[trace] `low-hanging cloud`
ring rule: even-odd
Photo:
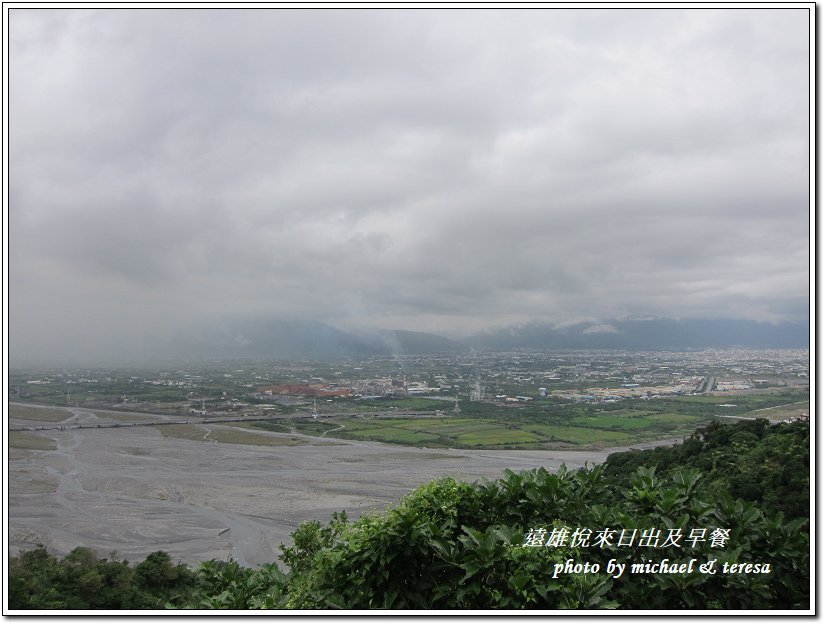
[[[16,355],[128,352],[140,345],[160,344],[183,328],[207,325],[223,315],[298,316],[337,324],[435,331],[453,336],[490,326],[541,318],[558,324],[574,318],[605,319],[644,315],[782,320],[806,319],[809,303],[809,17],[807,9],[565,10],[296,10],[14,9],[10,10],[9,277],[11,350]]]

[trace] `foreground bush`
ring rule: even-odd
[[[131,609],[161,609],[168,605],[181,606],[189,602],[194,594],[197,574],[184,564],[173,564],[169,555],[161,551],[150,554],[143,562],[133,567],[113,555],[108,559],[99,557],[91,549],[78,547],[61,560],[51,554],[42,546],[9,559],[9,585],[8,596],[10,609],[49,609],[72,610],[106,609],[110,610]]]
[[[542,469],[517,474],[509,472],[499,481],[476,486],[445,479],[422,486],[387,513],[365,517],[340,529],[333,545],[316,549],[303,545],[312,562],[292,579],[285,605],[291,608],[499,609],[652,608],[784,609],[809,608],[809,539],[803,518],[785,524],[782,515],[766,518],[754,505],[726,497],[714,501],[696,492],[700,477],[697,470],[686,470],[661,481],[651,469],[639,469],[625,488],[612,489],[603,478],[603,468],[551,474]],[[659,562],[693,564],[691,573],[631,573],[632,565]],[[769,563],[768,573],[722,573],[725,563]],[[530,528],[533,535],[564,537],[551,546],[524,546]],[[592,538],[605,529],[617,530],[611,543],[598,546]],[[728,538],[715,546],[709,536],[719,527]],[[680,528],[681,544],[663,546],[665,535],[677,535]],[[636,530],[632,545],[617,544],[622,529],[628,538]],[[626,565],[623,575],[605,573],[609,565]],[[701,572],[698,566],[714,560],[715,574]],[[662,531],[657,548],[653,546],[651,529]],[[574,573],[587,564],[599,573]],[[702,536],[691,545],[686,538]],[[591,529],[590,540],[581,539]],[[272,593],[272,601],[284,598]]]

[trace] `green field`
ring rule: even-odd
[[[176,424],[153,427],[156,429],[166,437],[174,437],[202,441],[206,439],[205,437],[208,432],[204,429],[195,425]]]
[[[688,410],[692,413],[701,412],[706,413],[710,412],[715,413],[722,409],[724,414],[737,415],[746,415],[757,410],[790,404],[802,401],[809,400],[809,390],[775,388],[752,394],[729,394],[706,396],[686,396],[655,400],[648,403],[657,405],[664,401],[677,407],[677,411]],[[733,405],[736,407],[719,407],[724,405]],[[756,412],[753,416],[758,416]]]
[[[636,438],[632,434],[607,430],[582,427],[562,427],[543,425],[530,425],[529,430],[553,442],[567,443],[573,445],[596,445],[604,443],[621,443],[630,441]]]
[[[30,432],[12,431],[8,433],[8,444],[10,448],[33,450],[55,450],[57,447],[55,442],[48,438]]]
[[[379,411],[393,408],[409,410],[418,410],[429,411],[439,409],[451,409],[455,402],[449,400],[445,400],[433,399],[422,397],[405,397],[401,398],[373,399],[365,399],[357,401],[356,407],[362,410]]]
[[[810,405],[809,401],[802,401],[790,404],[761,409],[750,413],[751,416],[756,416],[773,419],[789,419],[798,417],[803,413],[810,414]]]
[[[291,437],[279,437],[256,434],[250,431],[246,431],[239,429],[228,429],[215,429],[211,431],[208,439],[215,441],[224,443],[241,444],[265,446],[295,446],[308,443],[303,439]]]
[[[512,424],[498,420],[461,418],[438,419],[379,419],[337,418],[322,422],[295,423],[295,429],[303,433],[350,439],[370,440],[389,443],[433,447],[470,448],[513,448],[532,449],[556,447],[597,446],[616,444],[637,439],[638,435],[604,428],[593,428],[584,424],[580,426],[561,426],[537,423]]]
[[[612,412],[574,418],[571,422],[574,426],[615,431],[648,432],[669,432],[680,428],[685,425],[697,426],[703,421],[700,416],[672,412],[664,413],[636,410],[622,410],[618,412]]]
[[[258,434],[239,428],[212,428],[188,424],[176,424],[174,425],[164,425],[154,427],[166,437],[175,437],[198,441],[267,446],[293,446],[307,444],[305,440],[292,437],[277,437]]]
[[[94,414],[102,419],[107,419],[122,422],[145,422],[158,420],[156,417],[146,414],[131,412],[119,412],[108,410],[101,410],[95,409]]]
[[[20,419],[32,421],[61,422],[72,416],[72,413],[67,410],[56,408],[47,408],[9,404],[8,409],[8,415],[10,419]]]
[[[686,438],[697,428],[722,415],[745,415],[749,417],[767,417],[809,409],[809,404],[800,402],[809,396],[802,393],[785,391],[733,396],[716,396],[676,397],[651,400],[627,400],[612,404],[598,404],[553,402],[510,407],[478,402],[460,402],[461,415],[446,415],[438,417],[414,417],[340,416],[309,421],[289,420],[289,426],[302,433],[327,438],[357,439],[426,447],[535,449],[550,448],[604,448],[660,439]],[[385,412],[387,404],[410,409],[438,403],[425,398],[381,401]],[[255,423],[255,427],[283,430],[284,423]],[[784,406],[793,403],[790,409],[775,406]]]

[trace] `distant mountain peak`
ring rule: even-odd
[[[670,350],[705,348],[809,348],[809,324],[801,322],[770,323],[735,319],[680,319],[657,317],[645,317],[632,319],[595,321],[589,320],[572,323],[548,323],[534,322],[482,332],[462,339],[461,343],[478,348],[492,350],[533,349],[615,349],[638,350]]]

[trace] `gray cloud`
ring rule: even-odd
[[[731,317],[761,320],[805,319],[809,304],[809,47],[806,9],[658,10],[23,10],[10,10],[10,344],[13,354],[102,353],[161,343],[183,327],[207,324],[226,314],[297,315],[345,326],[374,325],[458,334],[487,326],[530,320],[604,319],[642,315]]]

